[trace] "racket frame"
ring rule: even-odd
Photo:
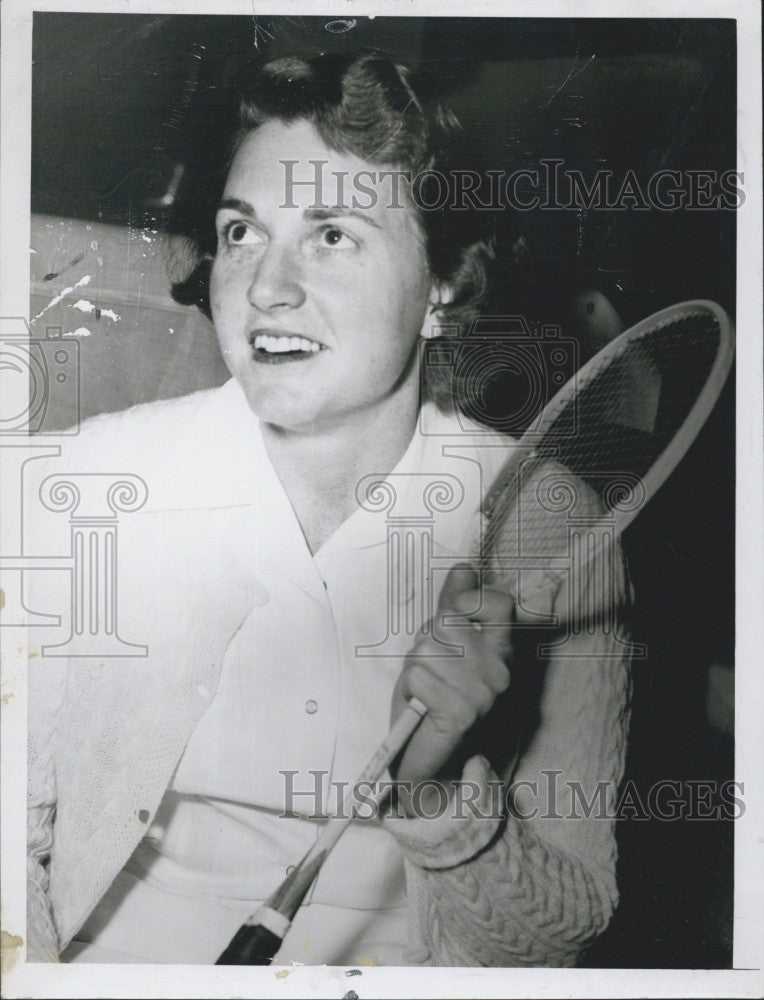
[[[717,401],[731,368],[734,351],[734,338],[732,322],[724,310],[716,303],[709,300],[690,300],[667,307],[655,313],[626,330],[603,348],[574,374],[546,405],[532,427],[523,434],[512,453],[497,474],[481,506],[481,512],[490,519],[498,501],[511,482],[516,468],[521,462],[533,457],[540,441],[560,414],[588,383],[621,357],[631,343],[686,316],[691,311],[710,313],[719,325],[719,343],[712,367],[697,398],[680,427],[640,481],[645,491],[644,501],[627,511],[614,506],[606,518],[611,523],[615,522],[616,534],[620,534],[633,520],[674,470],[689,449]]]
[[[719,342],[715,359],[698,397],[678,430],[641,480],[645,491],[644,503],[627,510],[614,509],[602,519],[614,524],[616,536],[621,533],[654,495],[688,450],[718,399],[732,364],[734,345],[731,320],[717,303],[706,300],[690,300],[664,309],[646,318],[620,335],[602,349],[574,375],[546,405],[531,430],[526,431],[509,457],[497,474],[480,508],[482,513],[489,518],[499,498],[513,481],[515,471],[520,462],[532,456],[540,440],[562,411],[579,392],[606,367],[617,361],[632,342],[669,324],[693,310],[710,313],[719,325]],[[238,939],[248,927],[254,930],[264,926],[273,939],[272,954],[276,951],[328,853],[349,824],[352,812],[343,810],[341,816],[328,824],[321,836],[290,875],[261,907],[249,917],[237,934]],[[427,706],[412,698],[355,784],[365,781],[375,782],[402,749],[427,712]],[[246,958],[236,959],[234,952],[243,946],[234,941],[219,960],[219,964],[251,964]],[[272,956],[261,955],[255,963],[266,964]],[[278,925],[269,926],[275,919]]]

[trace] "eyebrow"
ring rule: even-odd
[[[333,206],[335,207],[324,208],[306,209],[305,216],[311,221],[320,221],[329,220],[335,218],[355,218],[377,229],[381,228],[377,222],[368,215],[358,210],[349,208],[342,206]]]
[[[249,203],[241,199],[230,197],[223,198],[218,206],[218,210],[227,209],[235,210],[249,216],[256,217],[256,213],[254,207]]]
[[[340,206],[324,207],[306,209],[304,215],[310,221],[321,221],[350,217],[355,218],[377,229],[381,228],[378,223],[366,214],[358,210]],[[253,218],[257,218],[257,213],[252,205],[247,201],[233,197],[226,197],[220,202],[218,210],[229,209],[237,211]]]

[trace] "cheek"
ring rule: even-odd
[[[237,305],[238,299],[230,270],[214,264],[210,276],[209,294],[212,321],[220,350],[229,363],[233,363],[243,349],[246,341],[241,336],[243,321],[240,309]]]
[[[213,321],[217,324],[222,321],[223,324],[235,314],[237,301],[236,288],[236,283],[230,269],[219,263],[214,263],[211,272],[209,290]]]
[[[406,340],[419,334],[423,320],[429,305],[430,282],[427,264],[420,254],[403,251],[399,258],[389,259],[380,267],[372,269],[367,285],[365,301],[369,306],[373,302],[376,314],[388,324],[394,326],[397,335]]]
[[[221,288],[220,267],[214,262],[210,274],[209,291],[210,305],[214,316],[220,310],[221,296]]]
[[[395,319],[401,340],[411,343],[417,341],[422,333],[424,324],[430,305],[430,287],[424,276],[419,281],[414,273],[408,276],[408,280],[402,284],[400,293],[396,298],[395,303],[396,315]]]

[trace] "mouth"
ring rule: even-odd
[[[314,357],[324,349],[324,345],[302,335],[286,333],[279,331],[266,331],[260,330],[253,333],[250,337],[253,358],[257,363],[275,364],[307,360]]]

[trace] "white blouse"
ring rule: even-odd
[[[359,509],[311,556],[294,512],[268,459],[255,417],[236,433],[249,436],[254,470],[249,510],[237,519],[242,558],[253,561],[259,582],[256,606],[228,645],[217,692],[193,733],[148,833],[62,957],[64,961],[214,963],[236,928],[275,889],[317,838],[323,821],[315,815],[336,809],[336,783],[354,781],[387,732],[392,693],[404,656],[434,606],[449,566],[468,556],[485,481],[505,457],[509,442],[474,426],[466,429],[428,404],[405,454],[389,476],[370,476],[358,486]],[[275,963],[404,965],[409,938],[403,858],[397,843],[375,821],[357,821],[349,827],[327,860],[275,959]]]

